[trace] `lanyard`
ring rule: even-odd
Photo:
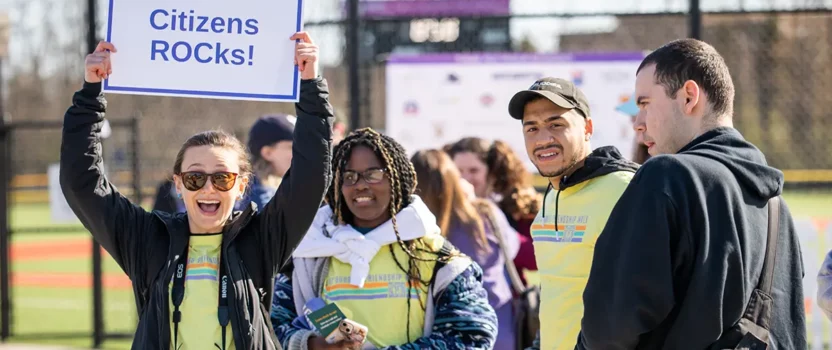
[[[184,298],[185,282],[187,271],[187,265],[189,248],[186,244],[185,252],[180,258],[177,264],[171,293],[174,307],[173,317],[174,327],[174,350],[178,343],[178,324],[181,320],[181,313],[179,308]],[[226,327],[229,323],[228,300],[228,277],[225,271],[222,267],[221,260],[218,269],[220,273],[218,304],[218,321],[222,328],[222,350],[225,350],[226,338]]]

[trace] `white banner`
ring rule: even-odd
[[[526,155],[521,123],[508,115],[508,102],[515,93],[528,88],[539,78],[549,76],[572,80],[588,97],[595,130],[591,142],[594,148],[609,145],[616,146],[626,158],[631,156],[634,137],[630,118],[614,109],[634,93],[635,71],[645,55],[640,52],[591,54],[440,54],[413,56],[391,56],[386,69],[386,133],[395,138],[411,153],[426,148],[437,148],[466,136],[476,136],[488,139],[500,139],[510,144],[533,173],[538,173]]]
[[[281,1],[259,0],[109,0],[107,39],[116,47],[117,52],[112,54],[113,74],[104,83],[104,90],[111,93],[141,94],[270,101],[298,101],[299,73],[294,64],[294,42],[289,38],[302,28],[302,0]]]

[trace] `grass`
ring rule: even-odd
[[[13,307],[12,342],[19,342],[69,346],[87,348],[92,346],[92,294],[89,288],[49,288],[16,286],[12,288]],[[10,219],[13,230],[26,230],[25,233],[12,234],[13,244],[23,243],[63,241],[69,239],[88,239],[89,235],[79,223],[60,224],[51,222],[48,205],[14,205]],[[132,333],[137,319],[131,290],[105,289],[104,314],[107,333]],[[832,191],[786,191],[784,197],[796,220],[819,219],[832,219]],[[21,274],[50,273],[90,273],[92,259],[86,258],[63,259],[31,260],[14,262],[11,267],[13,273]],[[103,348],[113,350],[130,349],[130,340],[106,340]],[[104,254],[103,273],[121,274],[121,270],[108,254]],[[826,245],[812,245],[804,255],[821,255],[832,247],[832,240],[824,239]],[[828,323],[821,331],[823,339],[830,339],[830,328]],[[527,275],[530,282],[539,282],[539,274],[531,272]],[[807,321],[817,323],[819,315],[807,315]],[[818,271],[807,264],[807,277]],[[56,336],[49,333],[74,333],[74,336]],[[47,232],[42,232],[39,228],[48,228]],[[812,226],[802,225],[799,229]]]
[[[49,288],[25,286],[13,286],[12,291],[12,342],[60,345],[83,348],[92,348],[93,319],[92,294],[91,288]],[[49,205],[37,205],[27,204],[12,207],[10,221],[13,231],[23,229],[25,233],[12,234],[12,244],[40,242],[57,242],[78,239],[90,239],[89,233],[84,230],[80,223],[61,224],[50,221]],[[121,333],[131,335],[134,329],[137,319],[132,291],[120,289],[104,289],[104,309],[105,329],[108,334]],[[13,274],[59,273],[91,273],[92,260],[88,256],[83,258],[13,261],[11,268]],[[130,348],[131,339],[107,339],[103,345],[103,349],[117,350]],[[103,256],[102,272],[106,273],[122,274],[121,269],[106,252]],[[50,230],[44,233],[31,230],[45,227]]]

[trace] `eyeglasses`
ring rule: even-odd
[[[349,170],[343,172],[343,179],[345,185],[355,185],[362,177],[367,184],[377,184],[384,180],[385,169],[380,169],[374,168],[372,169],[368,169],[362,172],[358,172]]]
[[[202,172],[185,172],[180,175],[182,179],[183,185],[188,191],[197,191],[203,188],[209,177],[214,187],[219,191],[224,192],[231,190],[235,184],[238,174],[229,172],[220,172],[209,174]]]

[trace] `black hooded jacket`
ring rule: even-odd
[[[189,241],[188,217],[185,213],[175,214],[158,211],[148,212],[121,195],[105,175],[102,168],[102,148],[100,134],[106,106],[100,83],[85,83],[82,89],[74,94],[72,105],[65,114],[60,161],[60,182],[68,203],[83,224],[121,267],[132,282],[139,318],[132,349],[169,349],[171,344],[170,285],[179,257],[184,253]],[[221,251],[221,267],[228,274],[230,282],[228,292],[230,324],[236,349],[277,349],[269,315],[275,274],[286,262],[307,231],[322,201],[331,179],[331,136],[333,111],[328,99],[328,90],[325,80],[319,79],[301,81],[300,99],[296,106],[298,118],[295,130],[292,164],[276,194],[268,204],[258,212],[252,203],[245,211],[235,213],[224,230]]]
[[[570,175],[562,177],[559,184],[559,190],[556,192],[554,214],[556,226],[557,222],[560,203],[560,193],[568,188],[593,179],[615,172],[625,172],[634,173],[640,168],[638,164],[623,157],[618,149],[613,146],[603,146],[595,149],[585,158],[582,166],[576,170]],[[550,183],[544,197],[554,188]],[[542,209],[544,214],[548,213],[544,202]]]
[[[763,154],[735,129],[722,127],[704,133],[674,155],[660,155],[649,160],[641,167],[616,205],[595,247],[593,265],[583,298],[585,309],[577,349],[705,349],[717,340],[723,332],[738,322],[760,277],[766,250],[768,216],[767,201],[781,194],[784,173],[767,165]],[[804,273],[799,243],[788,207],[781,205],[779,238],[772,291],[774,301],[773,322],[770,328],[774,350],[807,349],[802,278]]]

